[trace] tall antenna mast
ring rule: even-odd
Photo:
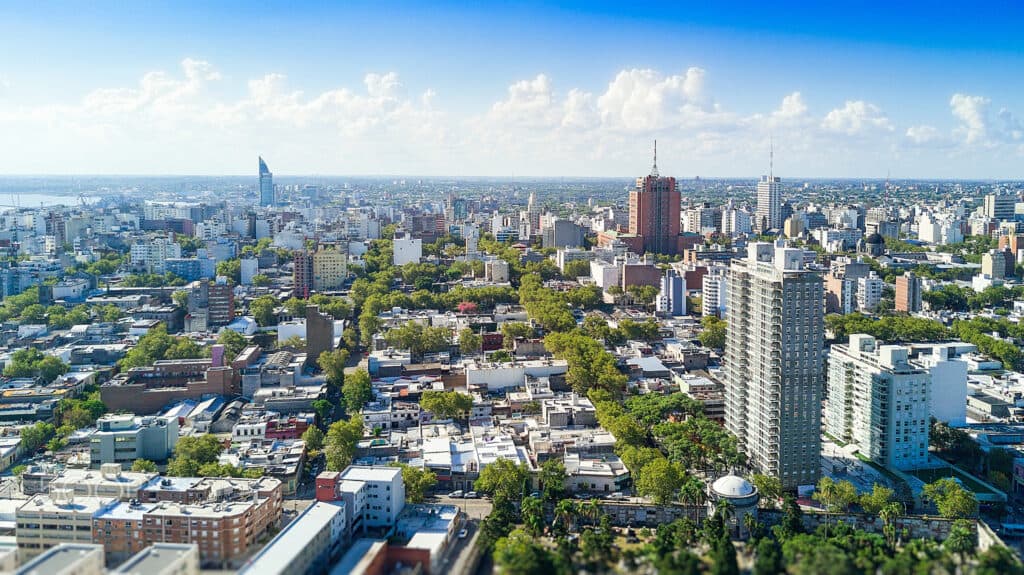
[[[659,175],[657,165],[657,142],[655,138],[654,143],[654,151],[653,164],[652,168],[651,175],[656,177]]]

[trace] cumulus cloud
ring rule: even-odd
[[[850,136],[854,136],[877,130],[886,131],[893,131],[893,125],[878,106],[861,100],[855,101],[846,101],[844,107],[834,109],[827,114],[822,122],[822,127],[829,131],[842,133]]]
[[[743,174],[764,163],[769,135],[775,139],[777,164],[842,170],[856,162],[872,170],[906,150],[923,157],[930,153],[951,156],[1003,147],[1014,154],[1024,151],[1024,124],[1008,109],[991,110],[992,103],[983,96],[956,93],[949,100],[951,116],[927,124],[901,125],[875,103],[853,99],[842,102],[816,102],[812,95],[793,90],[762,111],[732,111],[709,87],[707,71],[696,66],[669,75],[649,68],[622,69],[596,90],[558,84],[558,79],[542,73],[509,81],[503,96],[467,112],[447,110],[444,95],[431,88],[410,90],[395,71],[369,72],[360,79],[311,93],[291,85],[285,73],[270,71],[237,84],[206,60],[186,58],[173,71],[149,71],[130,86],[98,88],[62,104],[27,104],[0,107],[0,129],[25,136],[0,142],[0,152],[32,170],[52,172],[75,169],[45,163],[56,157],[79,157],[88,170],[100,165],[109,172],[199,171],[223,172],[254,149],[277,152],[294,171],[361,173],[507,174],[511,172],[556,175],[628,174],[647,168],[651,139],[658,138],[662,170],[714,167],[721,174]],[[134,165],[174,157],[182,164],[145,169]]]

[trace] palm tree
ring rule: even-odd
[[[901,515],[901,505],[897,502],[890,502],[880,511],[879,515],[883,523],[883,533],[890,548],[896,549],[896,530],[894,521]]]
[[[729,499],[721,498],[715,502],[715,512],[720,514],[727,530],[732,533],[731,523],[735,521],[735,508],[733,503]]]
[[[600,506],[597,500],[592,498],[584,502],[580,506],[580,514],[588,520],[591,524],[595,524],[601,512]]]
[[[688,475],[684,481],[680,491],[682,498],[686,504],[693,507],[695,523],[699,521],[699,509],[703,502],[706,498],[705,487],[702,481],[694,475]]]
[[[575,503],[572,499],[562,499],[555,505],[553,513],[553,522],[552,526],[553,530],[557,526],[568,531],[572,530],[577,514],[577,507]]]
[[[748,537],[754,537],[755,533],[759,533],[761,526],[754,515],[755,514],[750,513],[746,513],[743,518],[743,522],[744,526],[747,531]]]

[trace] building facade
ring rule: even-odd
[[[726,422],[728,428],[738,439],[752,467],[762,473],[778,477],[786,489],[816,483],[820,473],[820,433],[822,382],[822,352],[824,333],[823,284],[817,271],[805,269],[802,250],[764,243],[749,244],[747,258],[734,260],[729,273],[726,317],[729,323],[725,352]]]
[[[259,193],[261,206],[275,206],[276,200],[272,174],[262,157],[259,157]]]
[[[671,177],[660,177],[657,169],[655,152],[655,158],[651,173],[644,177],[637,179],[635,189],[629,193],[629,233],[640,237],[643,251],[664,254],[677,254],[681,220],[680,221],[681,201],[680,194],[676,187],[676,179]]]

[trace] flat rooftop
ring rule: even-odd
[[[55,573],[61,573],[73,566],[91,554],[99,554],[99,564],[103,564],[104,550],[103,545],[85,544],[77,544],[64,543],[51,548],[31,561],[22,566],[16,573],[20,575],[43,575]]]
[[[148,575],[152,573],[159,573],[170,564],[191,553],[196,554],[196,560],[198,564],[198,546],[194,544],[155,543],[132,556],[117,568],[111,571],[112,574]]]
[[[401,469],[396,467],[370,466],[353,466],[348,467],[342,473],[341,480],[365,481],[385,481],[390,482],[397,476],[401,476]]]
[[[326,526],[330,524],[339,513],[344,513],[344,504],[331,503],[318,501],[304,511],[291,522],[241,569],[240,574],[282,573],[295,560],[296,556],[304,552],[305,546]]]

